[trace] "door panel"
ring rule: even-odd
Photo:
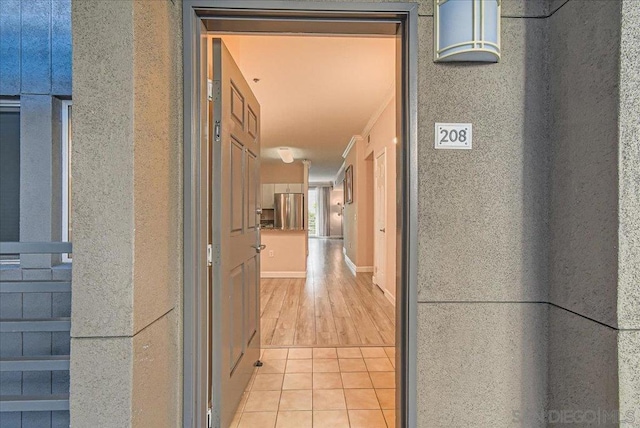
[[[214,257],[210,272],[210,361],[211,385],[209,397],[214,427],[228,428],[260,355],[259,306],[260,236],[258,210],[261,201],[260,172],[260,106],[230,54],[220,39],[213,39],[212,59],[213,95],[210,105],[211,113],[209,137],[210,163],[210,190],[209,218]]]
[[[230,88],[231,90],[231,115],[241,127],[244,125],[244,97],[240,93],[232,79]]]
[[[230,284],[229,291],[229,307],[233,309],[232,316],[229,325],[230,332],[229,333],[230,341],[229,345],[230,357],[230,370],[229,375],[232,375],[233,371],[241,358],[244,351],[244,341],[243,337],[244,317],[245,312],[244,307],[244,291],[245,287],[244,266],[240,265],[231,272],[229,280]]]
[[[243,172],[244,166],[244,152],[243,145],[232,137],[231,146],[230,166],[231,170],[230,185],[231,192],[229,192],[231,213],[231,232],[242,232],[243,226],[244,209],[243,205],[244,193],[244,176]]]
[[[260,178],[257,172],[256,165],[258,161],[256,155],[250,151],[247,151],[247,166],[246,177],[247,187],[246,192],[248,196],[247,200],[248,208],[246,212],[247,216],[247,227],[254,231],[259,221],[257,210],[259,207],[257,197],[258,192],[259,194]]]
[[[245,335],[245,341],[249,343],[258,329],[259,299],[260,291],[258,286],[253,286],[254,284],[259,286],[259,269],[258,265],[259,261],[259,257],[258,253],[255,257],[247,262],[247,273],[249,287],[246,294],[246,306],[248,314]]]

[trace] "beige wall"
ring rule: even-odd
[[[304,183],[305,169],[304,164],[300,161],[294,161],[293,163],[289,164],[279,161],[261,161],[261,171],[260,175],[262,184],[279,183]]]
[[[267,246],[261,253],[261,274],[266,277],[293,276],[300,277],[306,275],[306,231],[280,231],[263,229],[261,232],[261,243]],[[273,257],[269,256],[273,250]]]
[[[366,269],[373,267],[375,238],[374,229],[374,160],[386,148],[387,164],[387,205],[386,210],[388,231],[395,230],[396,208],[396,154],[397,146],[394,142],[396,131],[395,108],[395,97],[387,102],[369,132],[362,138],[357,137],[356,142],[349,152],[345,161],[346,166],[353,165],[354,171],[353,187],[354,191],[354,203],[345,205],[344,226],[344,246],[347,255],[357,268]],[[393,278],[395,278],[395,234],[389,232],[387,244],[387,282],[389,286],[389,292],[395,296],[395,287]]]
[[[346,254],[357,269],[370,270],[373,265],[373,237],[371,233],[373,222],[372,212],[373,208],[373,160],[364,158],[365,143],[362,138],[357,137],[356,141],[345,159],[346,166],[353,165],[353,203],[345,204],[344,227],[344,240],[343,245],[346,250]]]
[[[386,290],[396,298],[396,286],[395,282],[396,272],[396,204],[397,200],[396,195],[396,153],[397,149],[396,138],[396,111],[395,97],[392,97],[376,121],[368,135],[364,139],[366,146],[364,152],[365,156],[371,156],[375,159],[384,152],[386,156],[386,205],[385,209],[386,219],[386,247]],[[374,207],[366,213],[371,217],[371,233],[374,239],[374,249],[376,228],[374,222]],[[370,186],[375,186],[375,181],[371,181]]]
[[[357,185],[359,178],[357,173],[358,169],[357,157],[357,147],[359,143],[358,140],[355,145],[350,150],[345,159],[346,168],[352,165],[353,169],[353,203],[345,203],[344,207],[343,228],[343,247],[346,255],[353,263],[357,262],[358,247],[357,210],[358,195],[357,192]]]

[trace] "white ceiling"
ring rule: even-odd
[[[276,35],[224,35],[223,39],[261,104],[262,162],[279,159],[277,147],[290,147],[296,160],[307,159],[311,161],[310,182],[332,181],[343,162],[342,155],[352,136],[360,134],[371,118],[390,97],[395,82],[395,39],[388,37],[367,37]],[[261,79],[256,84],[254,78]]]

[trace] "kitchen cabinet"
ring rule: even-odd
[[[277,193],[303,193],[303,183],[276,183],[274,188],[274,192]]]
[[[278,183],[276,184],[275,185],[275,193],[289,193],[288,189],[290,185],[282,183]]]
[[[275,184],[262,184],[262,209],[273,209],[274,207]]]
[[[275,184],[263,184],[262,186],[263,198],[265,192],[273,194],[274,193],[304,193],[304,183],[277,183]],[[271,186],[268,190],[266,186]]]
[[[303,183],[291,183],[287,185],[289,186],[288,193],[303,193]]]

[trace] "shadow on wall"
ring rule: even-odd
[[[538,288],[540,292],[534,295],[542,302],[548,302],[549,290],[549,155],[550,149],[549,118],[549,19],[524,19],[524,87],[522,135],[522,183],[522,218],[521,243],[529,248],[524,254],[520,271],[520,281],[525,286]],[[539,413],[547,408],[548,382],[548,337],[549,309],[547,304],[520,305],[523,313],[531,309],[532,314],[521,318],[523,332],[530,331],[522,334],[520,343],[521,373],[521,407],[512,409],[513,422],[517,422],[523,426],[535,426],[536,422],[527,412],[534,409]],[[535,16],[539,11],[534,9],[532,2],[525,2],[525,16]],[[505,48],[509,48],[509,41],[505,36]],[[531,397],[532,391],[536,395],[535,404]],[[508,25],[514,19],[504,18]],[[544,422],[538,426],[547,426]]]

